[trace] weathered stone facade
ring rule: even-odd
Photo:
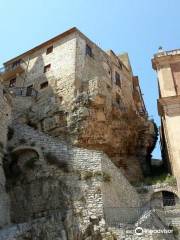
[[[153,68],[157,71],[159,88],[159,95],[158,106],[159,114],[161,118],[161,138],[164,161],[167,163],[168,169],[176,178],[180,189],[180,163],[179,165],[180,157],[180,144],[179,146],[180,140],[180,50],[165,51],[161,50],[159,53],[155,54],[152,61],[153,65]]]
[[[126,176],[132,181],[143,178],[143,175],[149,174],[150,155],[156,141],[154,126],[152,122],[148,120],[137,77],[134,77],[127,54],[117,56],[112,50],[105,52],[75,28],[71,30],[10,61],[5,64],[6,68],[11,68],[12,65],[21,60],[21,67],[25,70],[16,77],[16,88],[21,88],[27,90],[27,95],[32,92],[32,88],[38,91],[38,96],[33,100],[32,104],[28,101],[29,106],[24,112],[24,116],[29,124],[53,136],[65,138],[76,146],[105,151],[117,166],[121,168]],[[5,85],[13,88],[11,84],[15,76],[10,77],[5,75]],[[52,52],[47,54],[49,47],[53,48]],[[23,105],[19,102],[17,102],[16,107]]]
[[[117,240],[126,239],[126,230],[133,231],[131,239],[136,239],[134,232],[147,210],[151,211],[145,204],[140,195],[129,181],[143,179],[143,175],[148,174],[149,168],[150,156],[156,140],[154,123],[148,120],[137,77],[134,78],[127,53],[117,56],[112,50],[106,53],[75,28],[73,28],[62,34],[6,63],[4,72],[0,72],[4,84],[12,98],[12,114],[10,123],[4,107],[2,112],[0,126],[2,140],[5,154],[3,164],[6,180],[5,184],[4,172],[0,173],[3,196],[5,196],[6,209],[0,202],[0,233],[0,240]],[[168,229],[158,217],[152,212],[153,223],[149,220],[143,223],[143,229]],[[174,239],[171,233],[169,238],[163,234],[153,235],[146,233],[143,239]],[[12,132],[7,144],[7,130],[8,124]],[[1,90],[0,103],[6,103]]]
[[[0,217],[0,228],[4,226],[9,223],[10,219],[9,214],[9,200],[8,196],[6,192],[5,185],[6,180],[4,175],[3,164],[3,159],[6,149],[7,140],[8,126],[9,121],[11,116],[10,115],[10,102],[6,94],[3,89],[1,82],[0,83]]]

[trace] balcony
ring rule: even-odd
[[[25,71],[26,63],[21,60],[20,60],[13,62],[13,63],[6,66],[4,66],[1,68],[0,69],[0,76],[3,80],[7,80],[8,79],[16,76],[23,73]]]
[[[39,94],[38,93],[35,89],[30,87],[31,88],[27,87],[11,87],[7,89],[9,90],[7,91],[11,92],[9,93],[15,96],[28,97],[35,97]]]

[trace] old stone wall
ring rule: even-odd
[[[9,215],[9,208],[10,208],[9,204],[9,200],[8,196],[6,192],[5,186],[6,180],[4,175],[3,164],[3,160],[6,149],[7,140],[8,126],[9,121],[10,117],[10,104],[4,92],[3,93],[3,88],[0,81],[0,228],[4,226],[5,225],[9,224],[10,220]]]
[[[10,158],[9,169],[11,174],[6,173],[8,190],[11,200],[11,219],[14,224],[21,224],[28,221],[38,227],[36,220],[39,219],[39,232],[44,232],[40,224],[43,218],[46,223],[50,216],[57,216],[53,223],[56,227],[58,220],[62,226],[69,239],[74,239],[75,235],[77,231],[85,234],[89,225],[93,221],[101,223],[105,217],[106,213],[104,209],[108,207],[114,208],[115,207],[119,208],[135,206],[140,206],[140,200],[136,192],[125,178],[121,172],[103,152],[73,147],[67,143],[49,136],[24,124],[15,123],[14,126],[15,132],[13,138],[9,143],[8,149],[10,149],[9,155],[14,157]],[[55,160],[48,160],[49,152],[58,158]],[[68,164],[68,168],[64,169],[60,162]],[[127,211],[126,219],[133,217]],[[108,215],[109,222],[111,220],[112,215]],[[47,229],[49,236],[51,236],[51,231]],[[47,236],[43,239],[48,239]]]
[[[148,166],[147,159],[150,155],[149,150],[153,144],[155,132],[152,131],[151,125],[146,116],[139,112],[139,108],[134,97],[134,79],[129,59],[127,54],[119,57],[111,50],[106,53],[79,31],[76,31],[68,35],[28,54],[23,57],[24,72],[16,77],[16,87],[32,87],[38,91],[37,97],[33,99],[29,97],[29,101],[25,101],[24,97],[19,97],[15,103],[15,117],[20,117],[24,121],[23,113],[28,124],[42,131],[54,136],[66,139],[74,145],[91,149],[102,150],[120,167],[131,181],[142,179]],[[47,54],[48,47],[53,47],[52,51]],[[11,78],[4,82],[8,87]],[[143,99],[139,97],[139,101],[143,103]]]

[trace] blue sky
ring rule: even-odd
[[[117,53],[124,52],[128,52],[132,65],[134,74],[139,76],[142,90],[149,115],[153,117],[158,125],[160,124],[159,118],[157,112],[156,100],[158,96],[157,89],[156,75],[151,66],[151,59],[154,53],[156,53],[159,46],[163,46],[164,50],[180,48],[180,36],[179,19],[180,1],[178,0],[80,0],[32,0],[28,1],[22,0],[0,0],[0,15],[1,29],[0,40],[1,44],[0,55],[0,61],[1,65],[5,61],[70,28],[76,26],[92,40],[105,50],[111,49]],[[154,157],[159,158],[160,154],[158,144],[154,152]]]

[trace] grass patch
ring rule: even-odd
[[[86,180],[90,179],[94,177],[100,177],[101,180],[105,182],[110,182],[111,180],[111,176],[107,173],[100,171],[94,171],[96,172],[90,171],[82,171],[80,175],[81,176],[80,179],[82,180]]]
[[[110,182],[111,181],[111,177],[108,173],[104,172],[102,173],[103,181],[106,182]]]
[[[83,171],[81,174],[81,180],[87,180],[92,178],[93,176],[93,172],[91,171]]]
[[[160,174],[162,175],[151,177],[147,177],[142,181],[144,182],[133,182],[132,185],[136,187],[139,187],[145,185],[152,185],[164,183],[171,185],[176,185],[176,178],[174,176],[167,174]]]

